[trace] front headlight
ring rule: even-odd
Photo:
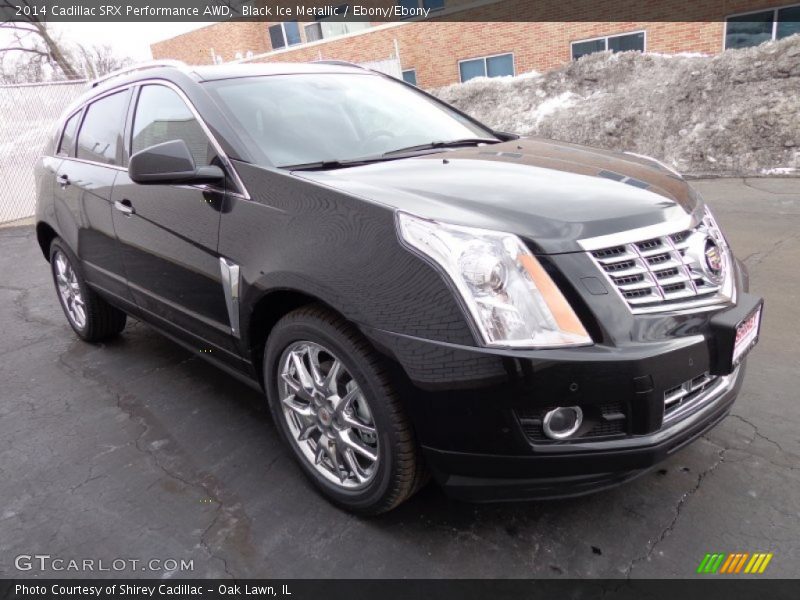
[[[715,285],[719,285],[719,294],[728,300],[735,301],[736,297],[734,269],[734,257],[729,245],[710,208],[706,204],[698,231],[700,235],[706,236],[702,242],[702,249],[696,252],[697,258],[695,264],[691,268],[702,273],[705,278]],[[712,241],[717,248],[718,255],[714,251]]]
[[[442,223],[416,217],[406,213],[397,212],[399,236],[408,245],[438,265],[451,280],[469,311],[486,345],[541,348],[587,345],[593,343],[579,319],[546,271],[516,235]]]

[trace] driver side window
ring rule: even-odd
[[[133,123],[133,131],[131,143],[131,155],[148,147],[172,140],[181,139],[187,144],[197,167],[206,166],[217,163],[215,150],[197,119],[183,100],[174,90],[162,85],[146,85],[141,88]]]

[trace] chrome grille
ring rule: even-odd
[[[588,254],[634,313],[658,312],[714,305],[730,300],[732,292],[732,261],[723,238],[710,213],[705,216],[697,226],[635,241],[628,241],[635,232],[625,232],[619,236],[626,243],[599,248],[589,240]],[[717,241],[726,254],[722,281],[714,281],[688,251],[694,234],[710,237]]]

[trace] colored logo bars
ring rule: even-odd
[[[697,569],[696,573],[709,574],[757,574],[764,573],[773,556],[773,553],[733,553],[729,554],[723,553],[707,553],[704,557]]]

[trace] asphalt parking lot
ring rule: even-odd
[[[751,270],[751,289],[767,299],[761,341],[751,357],[743,390],[731,414],[721,425],[652,472],[620,488],[583,498],[556,502],[476,506],[449,500],[432,484],[395,512],[376,518],[358,518],[335,509],[313,491],[282,445],[259,395],[138,322],[130,321],[121,339],[94,347],[78,340],[67,326],[31,227],[0,228],[0,577],[80,575],[53,571],[17,571],[13,559],[19,555],[45,554],[66,559],[171,559],[193,561],[193,571],[141,572],[141,565],[118,573],[82,573],[95,576],[408,578],[415,577],[691,577],[706,552],[774,552],[766,577],[800,576],[800,428],[800,179],[699,180],[695,185],[713,207],[736,252]]]

